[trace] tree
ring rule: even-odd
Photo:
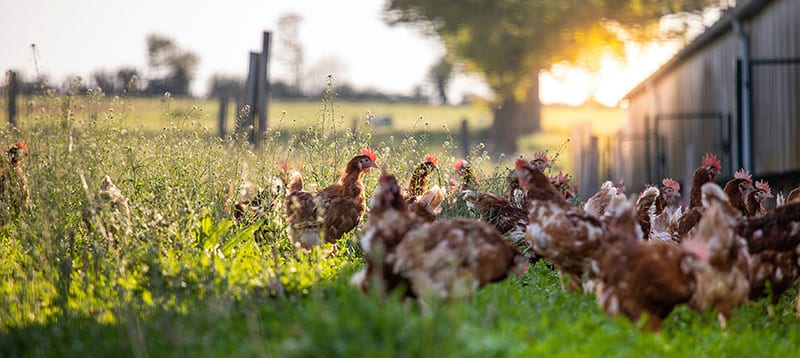
[[[601,54],[607,51],[622,52],[623,35],[641,39],[651,38],[657,34],[657,22],[663,15],[680,12],[699,11],[714,1],[708,0],[488,0],[389,0],[385,9],[386,21],[391,24],[408,23],[422,25],[425,30],[439,35],[443,40],[450,55],[464,63],[466,70],[479,73],[496,95],[492,138],[500,151],[512,151],[516,149],[515,142],[519,134],[537,131],[540,127],[539,71],[562,61],[587,66],[596,66]]]
[[[429,71],[429,78],[435,87],[440,100],[442,104],[448,104],[447,87],[452,79],[453,69],[453,63],[449,61],[449,60],[445,54],[435,65],[433,65]]]
[[[299,38],[299,26],[303,18],[295,13],[290,13],[281,16],[278,21],[278,28],[280,29],[276,34],[279,40],[278,44],[280,47],[277,58],[289,67],[292,77],[290,83],[295,95],[300,94],[304,60],[304,50]]]
[[[146,93],[160,95],[167,91],[175,95],[189,95],[190,82],[194,79],[196,68],[199,62],[199,57],[190,51],[180,49],[173,40],[167,37],[155,34],[147,36],[148,58],[148,64],[150,68],[152,77],[148,82]]]

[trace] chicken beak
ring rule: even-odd
[[[366,173],[368,173],[371,169],[372,168],[377,168],[377,164],[373,161],[368,161],[370,162],[363,163],[359,163],[359,169]]]

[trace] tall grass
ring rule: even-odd
[[[416,356],[643,355],[779,355],[796,353],[800,347],[800,329],[792,308],[793,288],[768,317],[765,302],[750,303],[735,312],[726,332],[720,330],[713,315],[679,309],[666,322],[663,334],[642,332],[624,319],[608,319],[589,296],[561,292],[557,276],[542,263],[532,268],[526,275],[488,286],[470,301],[422,306],[393,296],[364,295],[346,284],[351,275],[363,266],[357,231],[345,236],[334,256],[329,256],[330,244],[307,252],[295,250],[287,238],[280,210],[251,225],[235,224],[223,208],[230,189],[246,179],[263,186],[280,173],[279,162],[301,171],[310,187],[322,187],[336,179],[345,163],[364,145],[377,149],[379,164],[402,178],[409,176],[414,165],[428,152],[438,153],[443,168],[451,168],[458,149],[452,139],[433,145],[429,134],[437,124],[423,116],[403,132],[377,137],[369,124],[374,117],[367,111],[350,112],[338,105],[332,92],[319,105],[314,117],[299,118],[287,113],[266,133],[264,145],[256,150],[235,135],[217,139],[203,104],[178,112],[171,97],[163,98],[157,130],[143,129],[129,98],[106,99],[100,90],[88,92],[34,97],[17,130],[0,129],[0,141],[9,144],[25,138],[32,153],[22,165],[29,178],[32,207],[0,230],[0,356],[183,355],[335,356]],[[109,238],[88,216],[101,179],[109,174],[128,198],[131,212],[131,231],[119,230]],[[479,164],[484,189],[501,192],[505,169],[476,145],[470,160]],[[377,183],[375,171],[364,178],[368,197]],[[444,216],[469,215],[465,208],[449,207]],[[358,116],[354,129],[349,116]],[[263,240],[252,239],[258,230]]]

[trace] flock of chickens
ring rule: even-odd
[[[529,264],[544,259],[560,273],[565,291],[594,292],[599,305],[610,316],[622,314],[635,322],[644,317],[648,329],[659,330],[662,322],[677,305],[684,304],[699,311],[714,310],[723,329],[733,310],[746,301],[769,297],[775,303],[800,277],[800,186],[784,197],[779,195],[774,209],[765,210],[762,202],[773,195],[767,182],[755,181],[742,169],[722,187],[715,183],[722,167],[714,154],[706,154],[692,177],[688,206],[678,206],[675,199],[681,196],[679,183],[665,177],[660,186],[649,186],[637,195],[626,196],[624,185],[606,181],[595,195],[580,204],[565,174],[547,176],[550,164],[545,153],[536,153],[531,161],[519,159],[507,177],[508,191],[502,195],[480,191],[475,170],[464,159],[455,162],[456,179],[450,181],[449,196],[437,185],[428,188],[428,175],[440,169],[434,156],[426,155],[403,188],[395,175],[382,170],[360,238],[367,266],[350,281],[362,290],[402,290],[406,296],[425,300],[435,296],[445,300],[471,297],[482,286],[528,270]],[[276,180],[272,190],[262,190],[245,182],[237,199],[231,190],[226,207],[238,221],[262,217],[266,211],[283,209],[289,238],[299,247],[307,249],[325,242],[336,242],[359,225],[368,210],[362,177],[376,167],[377,154],[366,148],[350,160],[338,182],[315,192],[304,191],[301,174],[294,172],[283,190],[283,180]],[[29,204],[27,184],[20,165],[28,150],[23,140],[6,149],[7,157],[0,164],[0,190],[4,222]],[[131,227],[127,200],[107,176],[94,206],[87,207],[85,218],[92,218],[109,207],[118,213],[109,227]],[[482,219],[438,218],[443,203],[467,206]],[[96,219],[92,227],[104,227]]]

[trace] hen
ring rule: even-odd
[[[763,205],[763,201],[768,198],[772,198],[771,190],[767,182],[761,181],[756,181],[751,191],[747,195],[745,201],[746,214],[748,217],[763,216],[766,211]]]
[[[525,229],[528,223],[528,214],[524,209],[520,208],[513,204],[506,198],[500,195],[469,190],[463,191],[463,198],[469,208],[473,210],[484,220],[490,223],[501,233],[509,239],[510,243],[523,253],[531,262],[535,262],[538,258],[531,249],[530,245],[525,239]]]
[[[293,242],[304,248],[309,248],[320,244],[322,240],[333,243],[340,239],[344,234],[354,229],[358,224],[363,216],[366,209],[362,176],[375,167],[376,153],[370,149],[364,148],[360,154],[353,157],[347,164],[344,173],[337,182],[313,194],[303,190],[303,182],[299,172],[294,176],[289,184],[287,196],[284,200],[289,236]]]
[[[370,219],[361,242],[367,257],[367,267],[350,281],[364,289],[369,286],[369,281],[381,280],[388,290],[402,282],[408,283],[408,295],[425,299],[432,296],[447,300],[471,296],[476,290],[490,282],[501,280],[509,273],[523,273],[527,268],[527,263],[521,255],[504,241],[498,232],[486,224],[478,221],[461,219],[424,223],[408,212],[394,177],[384,173],[371,206]]]
[[[667,207],[676,199],[680,197],[680,184],[669,178],[664,178],[660,189],[654,186],[646,188],[640,195],[636,203],[637,220],[641,228],[646,239],[659,239],[667,241],[672,241],[672,233],[669,226],[674,219],[675,211]]]
[[[360,244],[364,252],[366,260],[366,268],[352,277],[351,283],[366,292],[374,282],[379,282],[386,291],[391,290],[406,279],[394,272],[394,265],[397,257],[395,252],[396,248],[407,232],[423,224],[422,220],[408,211],[407,203],[394,176],[384,172],[379,179],[379,183],[370,202],[370,213],[368,221],[364,229],[364,233],[360,240]]]
[[[540,169],[523,160],[516,160],[516,171],[521,187],[527,190],[526,199],[528,208],[529,222],[526,228],[526,239],[532,247],[535,253],[549,260],[567,280],[565,288],[572,290],[579,289],[581,281],[590,271],[592,256],[599,246],[605,230],[599,219],[585,212],[582,208],[573,206],[556,189]]]
[[[695,230],[682,244],[683,249],[696,255],[699,259],[695,271],[696,288],[688,305],[701,312],[711,308],[716,312],[721,325],[724,329],[732,311],[746,300],[750,291],[750,284],[748,279],[749,265],[746,244],[741,240],[736,231],[740,215],[736,209],[731,206],[726,195],[716,183],[707,183],[702,186],[702,199],[705,212]]]
[[[459,193],[465,190],[478,190],[478,179],[476,175],[475,170],[470,163],[465,160],[461,159],[455,162],[454,169],[458,177],[458,181],[452,187],[454,193]]]
[[[623,193],[619,193],[617,188],[612,181],[605,181],[601,186],[599,191],[587,200],[583,206],[585,212],[598,218],[603,217],[607,208],[615,197],[620,196],[625,197]]]
[[[285,184],[288,181],[286,175],[280,175],[284,178],[274,177],[270,177],[267,188],[263,188],[243,178],[238,190],[238,192],[234,193],[231,185],[225,207],[226,211],[229,211],[235,220],[241,223],[250,224],[265,217],[268,213],[281,209],[286,191]]]
[[[519,207],[524,207],[523,203],[525,195],[525,188],[521,187],[517,176],[516,169],[509,172],[506,180],[509,188],[507,194],[507,199]],[[534,152],[534,159],[529,162],[532,166],[543,172],[546,168],[550,168],[551,164],[545,152]],[[565,183],[568,183],[568,177],[561,176],[562,179],[566,179]]]
[[[739,211],[742,215],[746,215],[747,211],[745,203],[746,196],[753,189],[751,176],[743,168],[735,173],[734,178],[728,181],[723,188],[724,193],[725,192],[729,199],[730,204]]]
[[[701,187],[708,182],[714,182],[721,169],[721,164],[715,154],[707,153],[703,156],[701,166],[696,169],[692,177],[691,183],[689,207],[674,224],[671,231],[675,233],[675,237],[680,241],[699,221],[703,213]]]
[[[21,165],[27,155],[29,155],[27,144],[24,140],[20,140],[5,150],[7,157],[0,159],[0,225],[4,225],[9,221],[15,218],[23,211],[28,209],[30,205],[30,198],[26,174],[24,172]]]
[[[444,192],[438,185],[434,185],[430,190],[426,191],[428,176],[434,171],[438,171],[437,158],[430,154],[426,154],[423,160],[414,170],[406,191],[406,195],[409,206],[409,210],[426,222],[430,222],[435,221],[441,209],[441,204],[444,199]]]
[[[772,299],[775,303],[785,291],[797,280],[800,269],[798,259],[798,250],[800,250],[800,202],[795,201],[779,206],[768,212],[764,216],[747,218],[741,221],[737,228],[737,232],[745,239],[751,259],[751,266],[749,277],[751,283],[750,298],[754,299],[765,296],[770,293],[767,282],[771,288]]]

